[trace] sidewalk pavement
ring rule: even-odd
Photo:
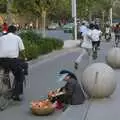
[[[63,48],[72,48],[76,47],[80,45],[80,40],[66,40],[65,39]]]
[[[119,93],[120,89],[120,79],[119,81],[120,75],[120,70],[118,69],[119,70],[115,70],[115,78],[117,83],[117,87],[115,91],[109,98],[101,99],[95,99],[91,101],[86,101],[85,104],[76,106],[70,106],[61,116],[58,120],[89,120],[119,120],[120,118],[120,103],[119,105],[120,97]],[[112,48],[114,43],[112,42],[114,41],[106,43],[104,40],[101,44],[101,48],[99,52],[98,50],[98,58],[95,60],[91,60],[90,64],[98,62],[102,62],[105,63],[105,57],[107,54],[110,48]],[[79,68],[79,70],[81,66],[83,65],[80,62]]]
[[[29,63],[30,65],[35,63],[39,61],[43,61],[47,59],[47,61],[49,57],[49,59],[54,58],[58,56],[63,55],[70,52],[75,51],[81,51],[81,55],[83,51],[81,47],[80,49],[80,40],[65,40],[64,43],[63,49],[59,50],[52,51],[51,53],[47,54],[41,56],[36,59],[29,61]]]

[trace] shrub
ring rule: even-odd
[[[30,60],[38,57],[39,55],[46,54],[53,51],[53,50],[60,49],[61,49],[63,45],[63,41],[55,38],[43,38],[42,39],[41,34],[37,34],[36,32],[32,31],[24,31],[19,34],[20,36],[23,40],[25,47],[26,57],[27,55],[28,60]]]
[[[26,56],[28,59],[29,60],[37,58],[39,56],[39,52],[38,45],[32,42],[28,41],[24,41],[25,49]]]
[[[50,45],[54,50],[59,49],[61,49],[63,46],[63,41],[59,39],[53,38],[44,38],[44,39],[49,45],[50,44]],[[50,43],[49,43],[49,42],[50,42]]]
[[[32,42],[36,42],[37,44],[37,40],[38,42],[41,38],[41,34],[35,33],[34,31],[30,30],[26,31],[23,31],[19,34],[23,40],[27,40]]]

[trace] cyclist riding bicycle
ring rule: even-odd
[[[20,100],[20,95],[24,94],[23,93],[23,84],[24,78],[25,78],[23,69],[24,69],[23,67],[25,63],[24,64],[24,60],[21,60],[19,57],[20,53],[22,53],[25,59],[24,48],[25,50],[23,42],[21,38],[15,34],[16,30],[16,27],[12,25],[8,27],[8,32],[7,34],[0,37],[0,66],[6,70],[7,69],[11,70],[13,74],[15,79],[14,78],[14,83],[15,83],[14,87],[12,91],[12,99],[15,100],[20,101],[21,99]]]
[[[92,42],[92,48],[95,49],[93,48],[97,49],[100,45],[100,37],[102,33],[98,28],[98,26],[93,24],[90,24],[91,33],[90,31],[89,34],[89,38],[91,38]]]

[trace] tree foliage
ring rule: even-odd
[[[51,19],[58,20],[62,18],[64,18],[69,19],[71,16],[71,0],[10,0],[11,2],[12,7],[11,12],[15,14],[23,15],[27,15],[37,17],[41,17],[43,11],[46,11],[47,15],[47,18]],[[115,14],[119,14],[119,12],[117,12],[118,7],[119,9],[120,2],[117,3],[117,8],[115,4],[115,6],[113,6],[113,3],[120,0],[76,0],[77,2],[77,16],[81,18],[88,18],[89,14],[96,15],[102,16],[101,15],[102,11],[105,11],[107,17],[110,7],[114,7],[114,10]],[[3,4],[7,3],[8,0],[0,0],[0,5],[1,3]]]

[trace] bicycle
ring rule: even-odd
[[[92,51],[92,55],[93,59],[96,59],[97,57],[98,52],[97,54],[98,50],[97,52],[98,49],[98,45],[99,44],[95,43],[93,45]]]
[[[105,40],[108,42],[110,42],[111,38],[111,33],[105,33]]]
[[[14,86],[14,78],[10,77],[10,72],[11,74],[10,70],[5,70],[4,68],[0,68],[0,111],[2,111],[6,108],[8,107],[9,103],[10,99],[11,101],[12,93],[12,89]]]

